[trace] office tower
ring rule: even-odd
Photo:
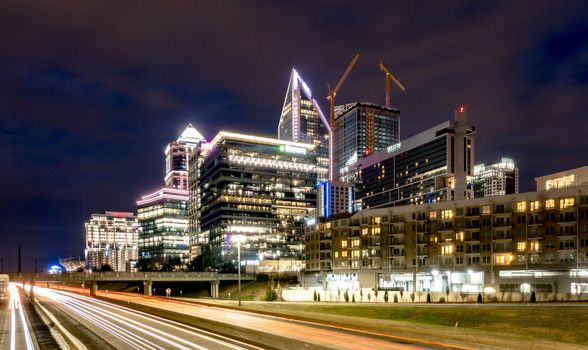
[[[519,170],[512,159],[503,157],[500,162],[489,165],[482,163],[474,166],[474,179],[473,177],[474,195],[476,198],[487,197],[510,194],[514,194],[519,192]]]
[[[242,235],[245,239],[241,246],[242,264],[257,264],[265,260],[280,259],[303,260],[304,221],[316,211],[316,191],[317,171],[316,156],[313,152],[314,145],[221,131],[211,142],[203,153],[203,160],[200,170],[199,186],[201,193],[201,231],[197,241],[207,242],[203,252],[205,265],[220,266],[227,263],[237,264],[237,245],[235,237]]]
[[[426,203],[474,197],[467,179],[473,175],[475,127],[467,127],[467,113],[464,106],[455,111],[455,120],[445,122],[367,157],[359,160],[356,167],[361,179],[357,186],[356,199],[361,200],[363,208],[371,208]]]
[[[361,158],[368,156],[400,141],[400,114],[399,110],[369,103],[353,103],[336,107],[334,135],[334,178],[343,181],[354,181],[355,177],[354,165]]]
[[[354,189],[352,184],[348,182],[334,181],[322,181],[319,185],[317,191],[317,211],[318,217],[330,218],[335,215],[343,213],[350,213],[354,212]]]
[[[109,265],[115,271],[123,272],[131,270],[137,260],[138,234],[138,228],[137,219],[133,213],[127,212],[107,211],[103,214],[92,214],[90,220],[85,224],[86,240],[85,258],[88,269],[99,269],[104,265]]]
[[[302,79],[296,70],[292,69],[278,127],[278,139],[296,142],[311,144],[315,146],[313,152],[316,153],[319,177],[320,181],[328,179],[329,157],[329,143],[330,127],[328,123],[315,100],[313,99],[311,91],[308,86]]]
[[[188,177],[189,161],[189,156],[200,142],[204,141],[204,138],[190,123],[177,140],[169,143],[165,150],[166,163],[165,184],[166,187],[175,189],[188,190],[188,185],[189,181]]]

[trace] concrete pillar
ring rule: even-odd
[[[147,296],[152,296],[153,282],[150,280],[145,280],[147,281],[143,281],[144,287],[144,295]]]
[[[91,283],[90,290],[90,296],[92,297],[96,297],[97,292],[98,288],[98,283],[95,281]]]
[[[211,293],[210,291],[211,298],[218,298],[220,297],[219,288],[220,282],[218,281],[211,281],[210,283],[211,289]]]

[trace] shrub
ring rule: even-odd
[[[371,294],[369,291],[367,297],[369,303],[371,300]]]
[[[426,301],[427,303],[431,303],[431,298],[430,293],[427,293],[427,297]]]
[[[320,302],[320,293],[317,293],[317,300],[315,301]]]
[[[398,303],[398,298],[397,294],[394,294],[394,303]]]
[[[344,294],[344,298],[346,302],[349,302],[349,295],[347,290],[345,290]]]
[[[531,303],[535,303],[536,301],[536,296],[534,290],[531,295],[530,300]]]
[[[389,298],[388,293],[388,291],[385,291],[383,298],[385,302],[386,303],[387,303]]]
[[[355,298],[355,294],[353,294],[352,297],[352,302],[355,303],[356,302]]]
[[[266,301],[273,301],[277,300],[277,294],[275,290],[269,285],[268,286],[266,292]]]
[[[313,299],[316,303],[317,299],[318,299],[316,290],[314,290],[313,295]]]
[[[439,300],[439,303],[445,303],[446,300],[445,297],[441,297]]]
[[[477,302],[480,303],[484,302],[483,301],[482,295],[479,293],[477,298]]]

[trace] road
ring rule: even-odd
[[[136,294],[112,293],[107,294],[108,298],[131,302],[223,323],[256,330],[262,330],[266,333],[282,336],[306,342],[319,347],[335,349],[347,349],[351,350],[392,349],[398,350],[421,349],[460,348],[452,345],[413,339],[387,336],[382,334],[364,332],[363,334],[346,328],[293,320],[280,317],[257,314],[250,312],[216,307],[191,303],[177,300],[140,296]],[[107,297],[103,292],[100,296]]]
[[[36,348],[21,300],[20,290],[14,283],[10,283],[8,291],[8,299],[4,299],[0,300],[0,304],[1,308],[0,313],[1,330],[2,332],[0,340],[0,349],[4,350],[7,349],[13,350],[18,349],[23,349],[32,350]]]
[[[58,310],[90,330],[115,349],[149,349],[153,350],[184,349],[257,349],[257,347],[165,319],[119,306],[90,297],[64,291],[58,291],[40,287],[34,287],[36,299],[49,310]],[[77,339],[78,346],[84,342]],[[103,348],[103,346],[96,346],[93,348]]]

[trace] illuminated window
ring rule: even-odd
[[[347,258],[347,251],[342,251],[341,254],[342,259],[343,258]]]
[[[499,265],[509,265],[512,261],[513,260],[513,256],[509,254],[507,255],[496,255],[495,258],[495,263]]]
[[[441,219],[452,219],[454,216],[453,210],[442,210],[441,213]]]
[[[526,242],[518,242],[517,245],[517,249],[520,253],[521,252],[526,250]]]
[[[340,257],[339,256],[339,252],[335,251],[334,256],[336,258]]]
[[[368,228],[362,228],[362,236],[367,236],[368,234]]]
[[[456,233],[456,241],[463,241],[464,239],[464,232],[460,232]]]
[[[358,247],[360,245],[360,241],[359,239],[355,239],[354,241],[353,239],[351,246],[354,247]]]
[[[540,207],[540,202],[538,201],[534,201],[530,202],[530,209],[531,211],[535,211],[540,210],[541,206]]]
[[[555,207],[555,200],[551,199],[547,199],[549,200],[546,200],[545,205],[546,209],[554,209]]]
[[[436,211],[432,211],[428,214],[430,215],[430,219],[436,219],[437,217],[437,213]]]
[[[526,210],[526,202],[518,202],[517,205],[517,211],[520,212],[525,212]]]
[[[453,245],[444,245],[442,246],[441,247],[441,254],[444,255],[449,255],[453,254]]]
[[[358,250],[353,250],[352,252],[352,256],[350,257],[355,258],[359,258],[360,256],[360,251]]]
[[[325,224],[325,229],[330,229],[331,228],[331,224],[332,223],[328,222],[326,223]]]
[[[376,228],[372,228],[372,235],[379,235],[381,231],[380,232],[380,227],[374,227]]]
[[[574,206],[574,198],[566,198],[564,199],[560,199],[560,209],[562,209],[569,208]]]
[[[489,215],[491,214],[491,210],[489,209],[491,209],[489,205],[485,205],[487,206],[482,206],[482,215]]]
[[[380,224],[381,222],[381,217],[377,216],[379,217],[373,217],[372,220],[372,224]]]
[[[347,248],[347,244],[348,244],[346,240],[342,240],[344,241],[341,241],[341,248]]]
[[[533,242],[529,242],[529,250],[532,251],[540,251],[540,246],[539,241],[531,241]]]

